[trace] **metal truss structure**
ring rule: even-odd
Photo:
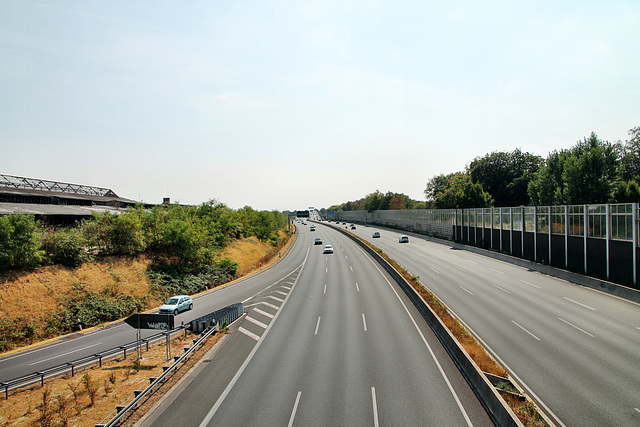
[[[13,176],[9,175],[0,174],[0,187],[56,192],[71,194],[110,197],[119,197],[111,189],[98,187],[74,184],[38,179]]]

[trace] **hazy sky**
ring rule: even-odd
[[[627,130],[640,125],[640,1],[530,1],[379,1],[373,0],[301,1],[268,0],[182,1],[36,1],[0,0],[0,173],[112,188],[121,197],[155,203],[168,196],[175,202],[198,204],[214,198],[236,209],[248,205],[260,210],[322,207],[357,199],[376,190],[401,192],[421,201],[427,181],[434,175],[462,170],[476,156],[519,148],[545,157],[551,150],[568,148],[593,131],[608,141],[628,139]]]

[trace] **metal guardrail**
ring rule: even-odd
[[[189,348],[184,348],[184,354],[175,356],[172,363],[168,366],[166,365],[149,379],[150,384],[142,390],[136,390],[130,395],[119,405],[95,426],[98,427],[108,427],[116,425],[125,417],[130,410],[134,409],[137,405],[146,395],[150,393],[164,381],[166,377],[172,373],[194,353],[196,349],[202,345],[204,341],[216,332],[218,328],[214,326],[209,328],[198,338],[193,341],[193,345]]]
[[[194,333],[200,333],[210,327],[217,325],[229,325],[243,315],[243,303],[235,303],[224,308],[198,318],[190,322],[190,330]]]
[[[0,382],[0,388],[4,388],[5,399],[8,399],[9,390],[27,386],[39,382],[43,385],[45,378],[52,378],[63,374],[69,372],[74,375],[76,369],[97,363],[101,366],[102,360],[114,357],[119,354],[122,354],[126,360],[128,350],[137,348],[138,342],[134,341],[129,343],[95,354],[63,363],[44,370],[38,371],[9,380]],[[172,334],[189,328],[189,325],[182,325],[168,332],[164,331],[150,336],[141,340],[146,344],[147,351],[149,342],[156,341],[166,336],[167,333]]]
[[[117,425],[127,414],[130,410],[134,409],[143,398],[157,387],[162,384],[166,377],[168,376],[190,357],[195,350],[199,347],[212,335],[218,330],[220,325],[226,325],[230,324],[242,316],[243,312],[243,303],[236,303],[194,320],[189,324],[193,326],[197,325],[205,327],[200,337],[194,340],[192,347],[184,349],[184,354],[175,356],[173,361],[169,366],[165,365],[155,374],[149,379],[150,383],[145,389],[135,391],[102,420],[94,427],[109,427]]]

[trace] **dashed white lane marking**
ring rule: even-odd
[[[326,295],[326,290],[327,286],[325,283],[324,288],[323,294],[324,292]]]
[[[238,331],[251,338],[257,341],[259,341],[260,337],[257,335],[247,330],[242,327],[240,327],[239,326]]]
[[[466,270],[460,267],[456,266],[455,268],[459,270],[459,271],[466,272]]]
[[[280,298],[273,296],[270,295],[266,298],[270,298],[279,302],[283,302],[284,300]]]
[[[357,281],[355,284],[357,292],[361,291],[359,289],[359,287]]]
[[[491,285],[500,290],[506,293],[511,293],[511,292],[497,285],[492,283]]]
[[[366,314],[362,313],[363,325],[365,333],[367,331],[367,327],[365,315]]]
[[[314,335],[317,335],[318,331],[321,318],[320,316],[317,321],[316,327],[315,330]]]
[[[541,289],[541,287],[526,281],[522,280],[519,281],[528,285],[536,288]]]
[[[497,273],[504,275],[505,273],[496,269],[492,268],[489,269]]]
[[[438,271],[435,269],[431,267],[430,268],[431,270],[437,274],[440,274],[439,271]]]
[[[254,308],[253,310],[258,313],[272,319],[274,318],[274,315],[273,315],[258,308]]]
[[[248,321],[265,329],[266,329],[268,325],[253,318],[247,316],[246,319]]]
[[[292,427],[293,423],[297,410],[298,405],[301,397],[301,391],[299,391],[297,395],[293,409],[291,415],[288,425],[288,427]]]
[[[527,333],[537,340],[540,341],[541,341],[540,338],[539,338],[522,326],[520,325],[516,322],[512,320],[512,324],[513,323]]]
[[[277,306],[264,301],[260,303],[262,303],[262,304],[274,309],[278,310],[280,308]]]
[[[350,267],[351,271],[353,272],[354,271],[351,265]]]
[[[564,299],[578,305],[593,311],[597,310],[596,309],[581,303],[566,297],[563,297],[563,299]]]
[[[371,388],[372,396],[373,409],[374,421],[374,427],[379,427],[378,414],[377,406],[377,402],[375,390],[375,386]]]
[[[591,337],[595,338],[595,336],[588,332],[573,324],[561,318],[558,318],[559,320],[576,329],[590,336]]]
[[[473,293],[464,287],[460,285],[459,286],[459,287],[471,295],[475,295]]]

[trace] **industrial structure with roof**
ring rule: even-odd
[[[91,217],[92,213],[109,212],[117,214],[140,203],[133,200],[120,197],[112,190],[108,188],[66,183],[41,179],[29,178],[0,174],[0,215],[15,213],[31,214],[50,225],[72,224],[82,219]]]

